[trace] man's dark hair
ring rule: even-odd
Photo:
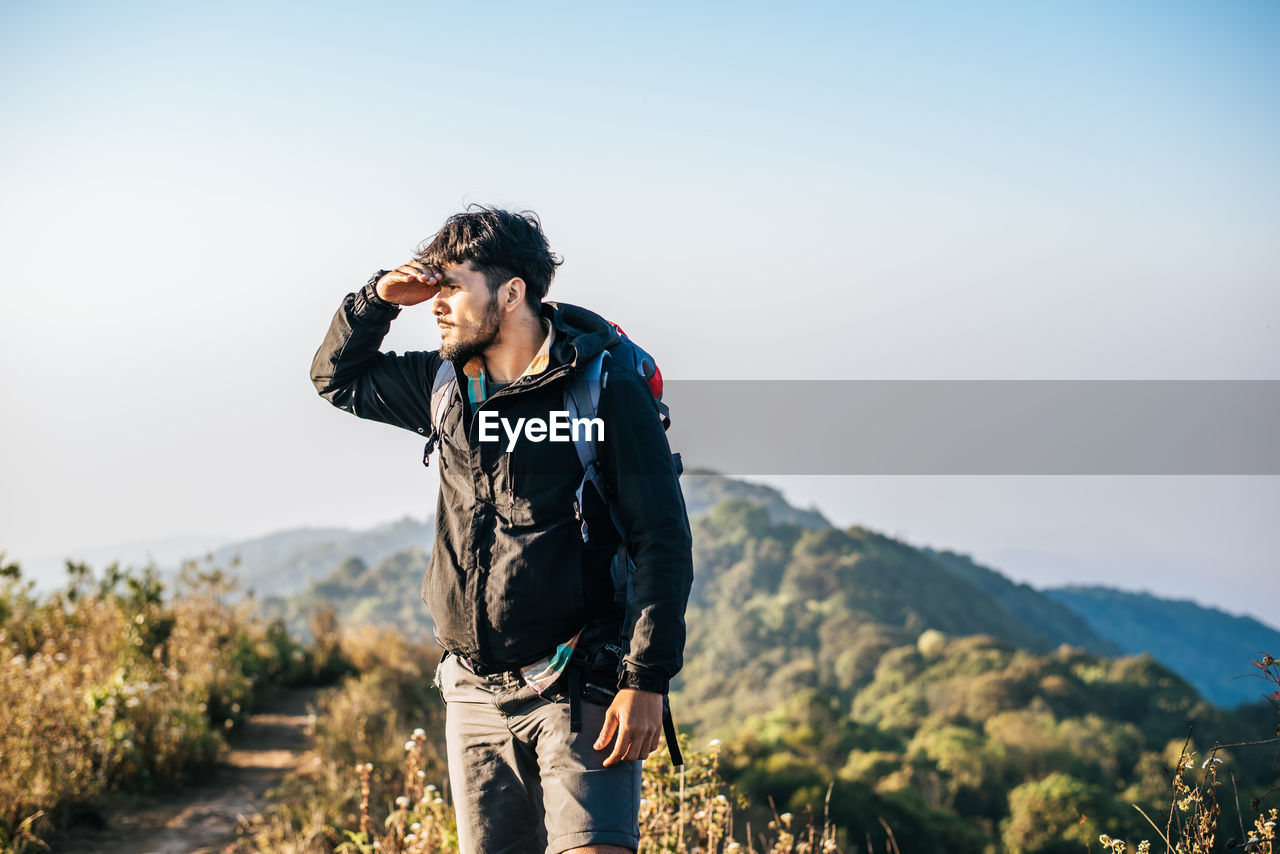
[[[555,274],[556,267],[564,262],[551,251],[537,215],[531,211],[514,212],[473,204],[463,212],[451,216],[433,238],[418,248],[417,259],[430,266],[438,267],[470,261],[473,267],[485,275],[491,295],[505,282],[514,277],[522,278],[526,285],[526,302],[537,312]]]

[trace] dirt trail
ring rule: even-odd
[[[81,830],[51,841],[53,851],[71,854],[216,854],[235,840],[239,818],[251,816],[265,806],[264,792],[280,783],[285,776],[311,759],[305,728],[308,717],[308,704],[315,704],[317,689],[301,689],[288,695],[270,711],[251,715],[245,727],[229,739],[231,750],[222,762],[209,771],[204,779],[194,781],[169,795],[124,808],[107,817],[108,827],[95,831]]]

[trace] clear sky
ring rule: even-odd
[[[295,525],[364,525],[434,509],[435,480],[420,466],[418,438],[338,414],[314,395],[306,368],[337,302],[378,268],[396,266],[451,213],[474,201],[535,209],[565,263],[550,296],[590,306],[617,320],[678,378],[1015,379],[1280,379],[1280,49],[1280,6],[1270,2],[444,4],[426,3],[43,3],[0,1],[0,267],[5,335],[0,336],[0,548],[22,560],[107,544],[181,535],[243,537]],[[960,549],[1034,584],[1093,581],[1193,598],[1276,622],[1280,477],[773,478],[795,501],[929,545]],[[438,346],[426,310],[404,312],[387,344],[397,350]]]

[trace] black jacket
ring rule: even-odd
[[[588,490],[589,545],[583,542],[574,510],[574,494],[583,476],[573,443],[519,440],[509,453],[504,432],[500,442],[479,442],[477,420],[461,383],[440,424],[440,478],[434,549],[422,587],[440,645],[488,670],[511,669],[539,660],[586,625],[582,646],[619,641],[623,609],[615,601],[608,563],[619,541],[604,505]],[[598,415],[606,426],[598,450],[617,519],[625,529],[634,565],[632,610],[633,627],[618,686],[663,692],[681,667],[685,637],[684,612],[692,580],[691,533],[676,471],[651,393],[637,373],[615,369],[602,390]],[[431,388],[442,359],[437,352],[381,353],[378,348],[400,308],[380,300],[370,285],[344,298],[314,359],[310,375],[318,391],[335,406],[360,416],[429,436]],[[564,388],[570,371],[619,341],[617,332],[597,315],[573,306],[544,303],[542,311],[556,329],[547,371],[520,379],[478,406],[509,419],[540,417],[564,408]]]

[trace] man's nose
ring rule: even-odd
[[[448,304],[445,300],[441,298],[441,294],[437,293],[433,298],[433,303],[432,310],[434,315],[438,317],[444,316],[448,311]]]

